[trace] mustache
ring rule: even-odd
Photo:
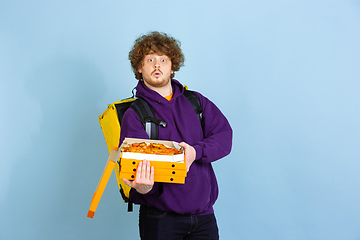
[[[157,69],[158,70],[154,70],[151,74],[152,75],[156,72],[160,72],[162,75],[163,73],[161,70]]]

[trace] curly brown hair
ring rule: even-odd
[[[161,55],[165,55],[171,59],[172,69],[174,72],[179,70],[184,64],[185,58],[180,47],[181,43],[177,40],[171,37],[165,33],[161,33],[156,31],[153,31],[146,35],[142,35],[142,36],[136,39],[134,45],[129,53],[129,59],[136,79],[141,80],[142,78],[142,74],[138,72],[139,67],[143,64],[143,60],[146,55],[153,53]],[[175,73],[171,74],[171,78],[174,78]]]

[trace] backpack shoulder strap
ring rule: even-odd
[[[152,108],[148,103],[147,101],[140,97],[134,101],[131,105],[130,107],[136,112],[140,119],[140,120],[144,127],[150,139],[158,139],[158,126],[166,127],[167,122],[158,119],[156,118]]]
[[[120,125],[121,127],[122,123],[123,116],[126,111],[131,105],[135,99],[131,97],[120,101],[121,102],[114,103],[114,104],[117,114]]]
[[[189,102],[190,104],[193,108],[198,117],[202,127],[203,129],[203,121],[202,112],[203,110],[200,101],[199,97],[192,91],[185,89],[184,90],[184,95]]]

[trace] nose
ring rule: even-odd
[[[161,67],[160,66],[160,61],[157,59],[155,59],[154,63],[154,67],[157,68]]]

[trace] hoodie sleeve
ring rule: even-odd
[[[196,151],[196,161],[204,163],[209,163],[217,160],[229,154],[231,150],[232,146],[232,129],[227,119],[226,118],[215,104],[205,97],[198,93],[203,109],[203,116],[204,126],[203,130],[204,134],[204,139],[192,145]]]

